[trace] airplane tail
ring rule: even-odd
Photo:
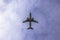
[[[27,28],[28,30],[31,29],[33,30],[32,26],[31,28]]]

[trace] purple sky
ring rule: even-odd
[[[60,40],[60,0],[0,0],[0,40]],[[35,17],[33,18],[39,22],[38,24],[36,23],[32,23],[32,28],[33,26],[34,30],[28,30],[26,29],[30,26],[29,25],[28,23],[22,23],[28,16],[29,18],[29,13],[31,12],[32,13],[32,17]]]

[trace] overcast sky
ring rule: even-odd
[[[0,40],[60,40],[60,0],[0,0]],[[32,28],[33,26],[34,30],[28,30],[26,29],[30,26],[29,25],[28,23],[22,23],[28,16],[29,18],[29,13],[31,12],[32,13],[32,17],[40,23],[32,23]]]

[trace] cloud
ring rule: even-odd
[[[59,30],[60,27],[60,17],[59,19],[60,15],[60,6],[58,2],[56,2],[60,0],[1,0],[0,3],[0,40],[51,40],[49,39],[54,40],[60,40],[60,34],[59,36],[60,31],[59,33],[60,29]],[[23,24],[22,21],[24,20],[28,17],[30,10],[32,14],[32,18],[33,17],[40,23],[37,24],[33,23],[32,26],[34,29],[35,30],[27,30],[28,24],[29,23]]]
[[[16,9],[16,7],[17,6],[15,2],[13,2],[7,5],[7,4],[5,5],[2,0],[2,3],[0,6],[4,11],[0,10],[0,40],[17,40],[20,39],[21,40],[22,36],[19,38],[19,34],[22,35],[21,31],[19,31],[17,28],[21,28],[21,27],[19,27],[19,26],[21,26],[20,20],[21,21],[21,19],[19,19],[19,17],[17,16],[17,14],[15,13],[14,9]],[[20,25],[18,26],[18,25]],[[19,20],[18,20],[19,19]],[[18,26],[18,27],[17,26]],[[21,30],[21,29],[20,29]],[[16,31],[17,30],[17,31]],[[19,32],[18,31],[19,31]]]
[[[8,4],[9,3],[13,1],[11,0],[3,0],[3,2]]]

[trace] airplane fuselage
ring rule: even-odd
[[[31,26],[32,18],[31,17],[31,13],[30,13],[29,24],[29,28],[27,29],[33,29]]]

